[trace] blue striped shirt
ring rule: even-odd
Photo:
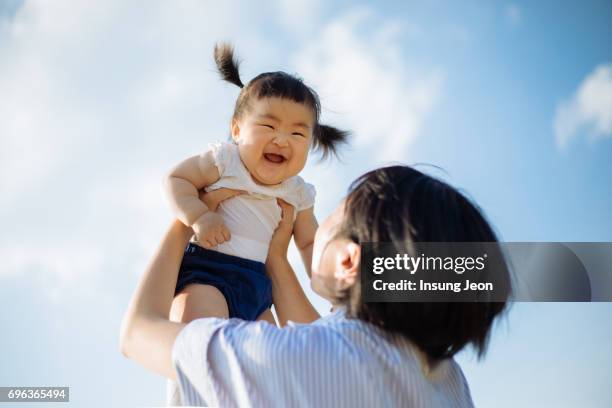
[[[254,407],[362,407],[473,407],[468,385],[458,364],[452,359],[443,360],[431,370],[427,370],[423,353],[402,336],[392,334],[360,320],[347,318],[343,309],[309,324],[290,324],[284,328],[278,328],[266,322],[249,322],[237,319],[204,318],[191,321],[177,336],[172,353],[183,406]]]

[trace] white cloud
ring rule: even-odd
[[[29,282],[32,286],[41,288],[48,300],[59,304],[91,296],[99,299],[112,293],[103,293],[111,287],[123,286],[142,273],[146,259],[155,249],[164,229],[171,218],[169,210],[165,208],[161,191],[161,168],[150,168],[128,172],[121,177],[104,179],[81,192],[82,197],[74,198],[74,203],[47,204],[44,214],[31,214],[33,227],[21,222],[20,231],[12,234],[10,241],[3,242],[0,248],[0,279],[9,279]],[[82,206],[80,214],[74,214],[75,222],[67,223],[57,214],[63,210],[70,213]]]
[[[280,24],[289,32],[299,37],[309,34],[318,23],[320,14],[325,5],[324,1],[318,0],[278,0],[274,3],[273,7],[277,8]]]
[[[142,254],[151,253],[156,248],[162,232],[171,219],[171,212],[163,197],[161,180],[165,169],[159,166],[149,168],[142,167],[125,174],[119,179],[112,178],[101,180],[86,195],[86,206],[95,210],[99,217],[89,228],[99,228],[103,225],[120,225],[120,231],[110,228],[104,228],[96,233],[101,239],[101,243],[109,247],[119,238],[122,243],[129,243],[129,248],[123,249],[127,253],[134,252]],[[124,273],[140,273],[140,271],[129,270]]]
[[[96,291],[92,284],[92,277],[100,273],[104,255],[100,250],[79,239],[54,243],[42,242],[33,237],[29,244],[16,244],[3,247],[0,251],[3,261],[0,266],[0,278],[10,277],[18,280],[27,281],[34,287],[40,286],[49,300],[55,303],[61,303],[73,298],[75,291],[84,291],[91,295],[95,295]]]
[[[504,16],[508,24],[513,27],[517,26],[521,23],[522,19],[522,12],[518,5],[514,4],[507,4],[504,10]]]
[[[612,136],[612,63],[598,65],[582,82],[575,93],[570,99],[563,101],[558,105],[554,121],[554,128],[557,146],[562,149],[566,148],[571,140],[584,132],[593,140]]]
[[[443,81],[443,74],[438,71],[420,73],[402,58],[401,39],[403,26],[400,22],[380,19],[368,9],[356,9],[324,26],[319,35],[309,41],[298,51],[293,59],[294,68],[320,93],[324,110],[323,119],[354,130],[354,149],[373,149],[377,152],[370,157],[374,160],[383,158],[387,160],[406,160],[409,146],[418,136],[424,122],[440,95]]]

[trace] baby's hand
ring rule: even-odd
[[[230,239],[231,235],[229,230],[224,223],[222,217],[213,211],[206,211],[192,226],[196,240],[202,247],[210,249]]]

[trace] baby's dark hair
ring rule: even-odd
[[[222,79],[238,86],[242,89],[237,99],[232,119],[239,119],[249,107],[249,101],[253,98],[259,99],[267,97],[277,97],[304,104],[312,109],[314,116],[313,143],[312,148],[320,151],[323,159],[327,158],[331,154],[337,157],[339,145],[347,143],[349,132],[319,123],[321,107],[319,97],[315,91],[303,83],[302,79],[281,71],[262,73],[251,80],[248,84],[244,85],[239,75],[239,62],[235,57],[232,45],[220,43],[216,45],[214,51],[214,57],[217,67]]]

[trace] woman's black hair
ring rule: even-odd
[[[356,243],[392,243],[409,253],[413,253],[415,243],[450,242],[498,242],[496,235],[477,207],[456,189],[443,182],[407,166],[390,166],[371,171],[363,175],[352,183],[345,203],[343,220],[338,229],[337,236],[349,239]],[[502,301],[456,302],[363,302],[360,281],[341,294],[338,301],[347,305],[347,315],[376,325],[388,331],[401,334],[417,345],[433,361],[451,357],[468,344],[472,344],[480,357],[484,354],[493,321],[505,308],[510,292],[510,276],[506,264],[502,262],[499,281],[503,283]],[[373,245],[374,257],[378,249]]]
[[[248,84],[244,85],[239,75],[239,63],[234,54],[232,46],[227,44],[216,44],[214,51],[214,57],[217,68],[223,80],[227,81],[241,88],[241,91],[237,99],[232,119],[239,119],[249,107],[249,101],[253,98],[259,99],[267,97],[276,97],[290,100],[299,103],[303,103],[312,109],[314,117],[313,139],[312,148],[321,152],[322,158],[326,158],[330,155],[338,156],[338,146],[347,143],[349,132],[327,125],[319,123],[321,107],[319,97],[315,91],[303,83],[302,79],[281,71],[262,73],[251,80]]]

